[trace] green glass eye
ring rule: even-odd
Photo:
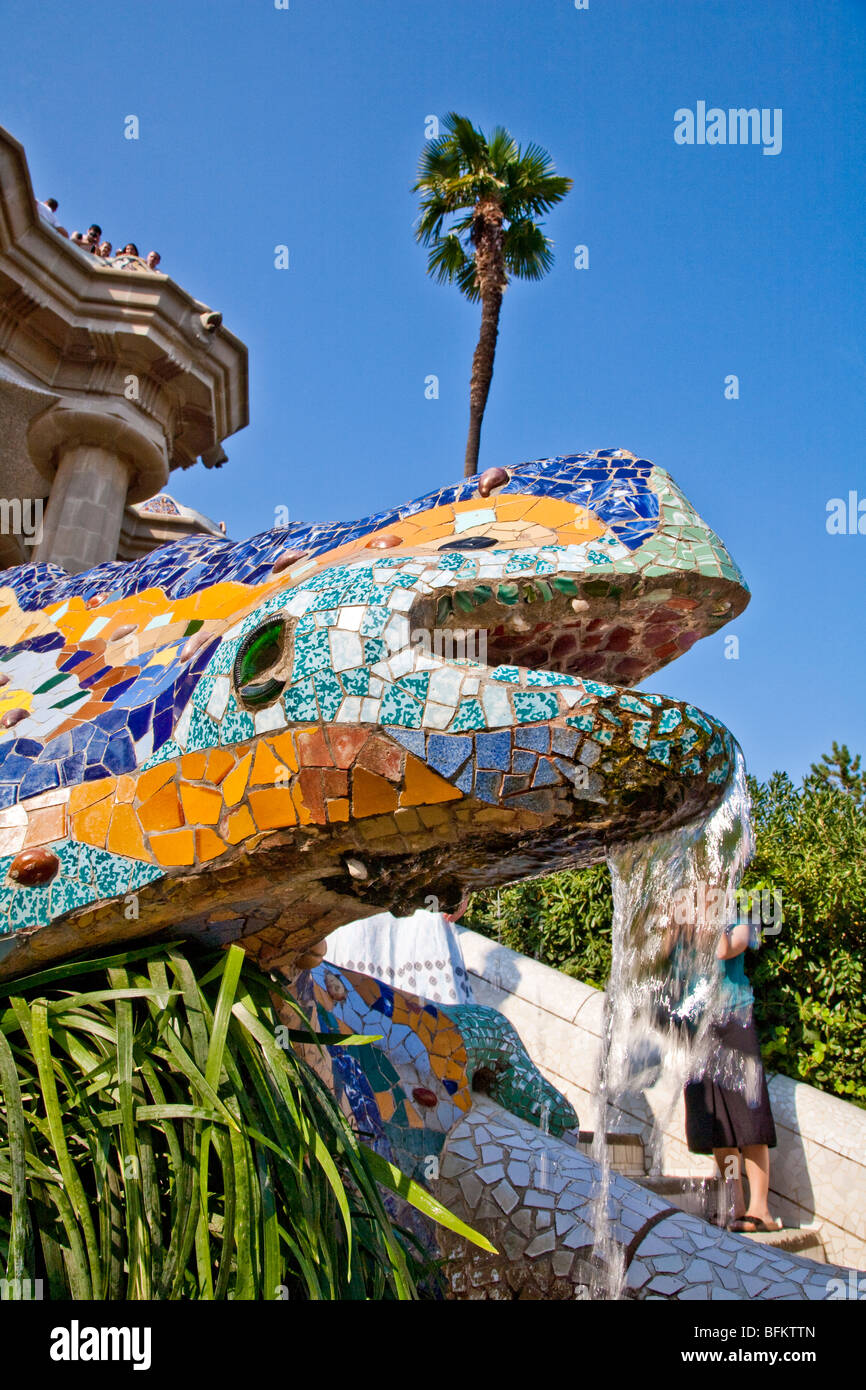
[[[254,707],[262,706],[271,702],[283,689],[286,680],[266,675],[277,663],[283,651],[285,626],[281,618],[269,622],[250,634],[242,646],[235,661],[234,673],[235,685],[244,704]]]

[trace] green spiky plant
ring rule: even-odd
[[[0,986],[0,1259],[7,1281],[43,1279],[51,1299],[410,1299],[430,1283],[432,1265],[420,1246],[385,1207],[380,1184],[483,1248],[492,1248],[418,1186],[359,1141],[330,1092],[292,1048],[279,1045],[272,995],[281,988],[251,964],[239,947],[216,951],[157,944],[99,959],[71,962]],[[292,1041],[328,1043],[329,1035],[314,1034],[298,1008],[298,1028],[288,1034]],[[354,1045],[370,1039],[339,1039]]]
[[[471,302],[481,301],[482,315],[479,338],[473,359],[470,387],[470,416],[465,457],[465,477],[477,473],[482,423],[491,382],[503,294],[511,277],[539,281],[553,265],[552,244],[535,219],[563,200],[573,181],[556,173],[549,153],[534,143],[522,149],[504,127],[495,127],[488,138],[465,117],[452,112],[443,119],[444,134],[428,142],[421,157],[414,191],[422,194],[416,238],[430,249],[427,272],[438,282],[454,283]]]

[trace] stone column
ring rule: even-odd
[[[130,469],[124,461],[104,448],[84,444],[67,449],[60,458],[43,525],[43,538],[34,558],[55,563],[73,573],[78,573],[115,558],[130,480]]]
[[[27,444],[35,467],[52,481],[41,540],[34,559],[59,565],[76,574],[115,558],[126,504],[145,499],[164,486],[168,476],[167,454],[164,435],[156,424],[117,400],[65,402],[48,410],[31,423]]]

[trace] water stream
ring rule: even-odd
[[[713,1025],[722,1019],[721,976],[714,952],[722,929],[737,918],[737,889],[753,849],[749,797],[742,754],[737,748],[736,766],[721,803],[704,821],[611,848],[608,857],[613,893],[612,964],[597,1090],[598,1106],[592,1152],[601,1176],[594,1202],[593,1297],[619,1299],[624,1289],[623,1247],[614,1235],[610,1195],[610,1158],[605,1137],[608,1129],[634,1129],[634,1121],[615,1113],[622,1108],[653,1123],[648,1148],[654,1165],[658,1158],[662,1135],[688,1078],[709,1071],[725,1086],[742,1089],[753,1099],[758,1077],[744,1072],[739,1058],[714,1046]]]

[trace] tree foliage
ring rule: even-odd
[[[756,848],[742,887],[779,895],[784,917],[778,934],[765,933],[761,949],[746,961],[756,997],[755,1013],[766,1066],[866,1107],[866,1008],[864,1004],[864,947],[866,943],[866,777],[860,770],[860,758],[835,744],[797,787],[785,773],[776,772],[763,784],[750,779]],[[612,907],[608,870],[603,865],[581,872],[566,872],[473,897],[465,924],[537,959],[603,989],[610,967]]]
[[[424,145],[414,191],[421,193],[416,239],[429,248],[427,273],[439,283],[454,283],[469,300],[482,302],[481,326],[470,377],[470,416],[464,465],[466,477],[478,471],[481,429],[493,373],[502,296],[512,277],[532,281],[542,280],[553,264],[552,244],[538,220],[566,196],[572,180],[557,174],[549,153],[534,142],[521,148],[505,128],[495,127],[488,137],[465,117],[451,111],[443,120],[444,133]]]

